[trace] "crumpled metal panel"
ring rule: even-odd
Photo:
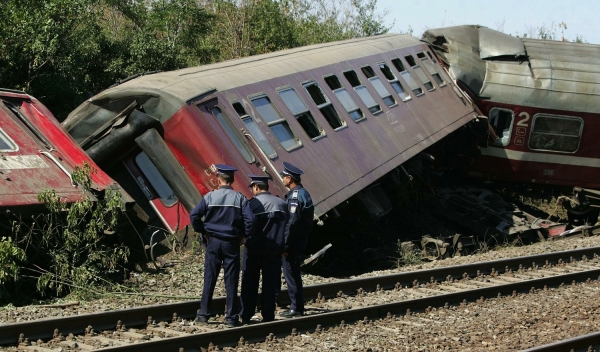
[[[479,48],[480,52],[479,55],[481,59],[505,56],[516,56],[514,57],[525,55],[525,48],[521,39],[517,37],[515,37],[484,27],[478,28],[479,34]]]
[[[460,81],[476,94],[481,90],[485,76],[486,71],[485,62],[481,60],[479,50],[479,37],[478,26],[457,26],[447,28],[427,30],[422,37],[423,40],[433,46],[437,54],[442,56],[443,60],[449,68],[449,72],[453,79]]]
[[[440,42],[440,38],[444,38],[447,43],[436,47],[436,52],[443,56],[455,77],[480,97],[508,104],[544,107],[550,109],[589,112],[597,113],[600,107],[600,45],[585,44],[557,41],[547,41],[512,37],[485,27],[473,26],[460,26],[428,30],[423,35],[423,39],[430,43]],[[479,33],[477,42],[474,41],[474,31]],[[480,65],[484,65],[484,73],[480,71]],[[509,59],[514,55],[514,60]]]

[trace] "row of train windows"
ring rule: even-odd
[[[251,103],[283,147],[289,151],[301,146],[301,141],[296,136],[285,119],[278,113],[271,100],[265,93],[250,98]],[[376,64],[383,77],[383,80],[370,65],[361,67],[362,72],[381,99],[389,108],[397,105],[396,99],[383,81],[387,81],[389,85],[402,101],[410,100],[411,96],[386,62],[380,62]],[[310,110],[295,90],[290,87],[277,88],[278,95],[309,137],[314,140],[325,136],[325,132],[312,115]],[[316,81],[303,82],[303,88],[328,124],[336,131],[347,126],[322,88]],[[391,59],[391,62],[416,97],[425,94],[418,81],[429,91],[435,90],[435,86],[412,55],[403,57],[416,74],[417,80],[409,72],[400,58]],[[325,84],[337,99],[353,121],[358,122],[366,118],[363,112],[340,81],[336,74],[324,77]],[[240,102],[232,102],[233,107],[247,128],[251,136],[269,158],[277,158],[277,153],[256,123],[254,118],[247,113]],[[343,71],[344,77],[370,112],[374,114],[381,112],[382,108],[368,90],[354,70]],[[247,162],[253,162],[254,158],[227,120],[220,108],[214,106],[212,113],[236,146]],[[422,52],[417,54],[418,59],[441,88],[446,84],[441,75],[434,66],[432,54]]]
[[[578,117],[564,116],[544,114],[535,114],[531,122],[531,130],[529,135],[528,146],[530,150],[553,151],[558,152],[573,153],[577,151],[580,144],[583,128],[583,120]],[[492,108],[490,111],[490,123],[498,137],[494,144],[500,146],[507,146],[510,144],[514,120],[514,113],[512,110],[500,108]],[[518,123],[515,130],[516,137],[512,139],[516,145],[520,145],[523,141],[525,130],[528,126],[528,117]]]

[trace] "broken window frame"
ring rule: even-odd
[[[172,189],[168,184],[160,172],[149,158],[146,153],[142,151],[134,157],[135,163],[143,176],[150,184],[163,205],[166,207],[171,207],[178,202],[178,198]]]
[[[396,100],[386,87],[370,65],[361,66],[361,70],[367,78],[386,106],[391,107],[389,108],[396,106],[397,104]]]
[[[314,81],[311,81],[303,83],[303,87],[308,95],[309,95],[323,116],[330,126],[335,132],[346,127],[347,127],[346,120],[342,119],[337,111],[328,97],[318,84],[318,83]],[[324,102],[320,104],[315,100],[315,96],[308,90],[312,86],[316,87],[317,93]],[[332,119],[335,123],[332,123]]]
[[[400,99],[405,102],[412,99],[411,95],[409,94],[398,79],[394,74],[387,63],[383,62],[376,63],[380,70],[389,83],[392,87]],[[386,75],[386,71],[391,76]],[[384,69],[382,66],[385,66],[385,71]],[[405,98],[402,98],[404,94]]]
[[[240,131],[232,123],[230,119],[220,107],[215,105],[210,107],[210,111],[217,121],[225,133],[229,138],[236,148],[238,152],[244,159],[248,163],[255,163],[255,158],[250,147],[246,144]],[[221,117],[217,116],[214,110],[218,110]]]
[[[431,60],[425,55],[425,51],[421,51],[423,52],[417,53],[417,58],[421,59],[421,61],[433,79],[437,84],[440,88],[446,86],[446,82],[442,76],[442,75],[435,66],[435,61],[432,57],[428,50],[427,53],[431,59]]]
[[[269,96],[263,93],[259,93],[259,94],[248,97],[257,112],[270,129],[285,150],[290,151],[301,147],[302,143],[291,128],[288,122],[280,113],[269,97]],[[262,106],[267,106],[270,107],[265,109],[256,105],[255,102],[264,99],[268,103]],[[283,140],[279,137],[285,135],[290,138]],[[273,114],[277,116],[267,116],[267,111],[269,114]],[[293,140],[293,144],[288,143]],[[279,133],[284,132],[284,135]]]
[[[400,58],[396,58],[391,60],[392,64],[397,70],[400,74],[402,78],[409,86],[412,91],[417,97],[421,96],[425,94],[423,90],[417,82],[412,76],[410,72],[405,68],[404,64]]]
[[[533,116],[532,121],[528,144],[529,149],[539,151],[543,151],[572,154],[578,152],[581,142],[581,138],[584,126],[584,121],[582,118],[573,116],[558,115],[543,113],[538,113]],[[560,133],[558,130],[555,134],[550,131],[535,132],[536,122],[543,118],[576,121],[580,123],[579,130],[577,134],[572,134]],[[555,138],[577,138],[577,147],[573,150],[561,150],[544,148],[534,147],[533,148],[531,144],[534,139],[534,134],[537,135],[553,136]]]
[[[365,105],[369,111],[373,114],[377,114],[382,112],[381,106],[377,102],[368,90],[366,86],[362,83],[360,79],[354,70],[347,70],[342,72],[348,83],[352,86],[356,93]],[[355,85],[350,79],[347,74],[352,75],[352,79],[356,79]]]
[[[253,117],[248,114],[243,106],[240,102],[236,101],[232,101],[231,104],[234,109],[246,127],[249,133],[264,153],[266,155],[271,159],[276,159],[278,155],[273,147],[262,131]],[[235,106],[239,106],[239,109]]]
[[[15,152],[19,150],[19,147],[9,135],[1,128],[0,129],[0,142],[3,144],[0,144],[0,152]],[[5,146],[6,144],[6,148],[1,148]]]
[[[416,54],[418,55],[417,56],[421,61],[427,70],[439,87],[444,87],[446,84],[445,80],[443,79],[441,74],[439,73],[434,64],[435,61],[429,59],[425,54],[425,52],[420,52]],[[430,53],[428,51],[427,54],[431,57],[432,57]]]
[[[406,61],[413,70],[418,78],[426,89],[431,92],[435,90],[436,88],[429,78],[423,70],[417,63],[417,61],[413,55],[409,55],[405,55],[405,57],[404,57]]]
[[[332,91],[338,100],[342,105],[351,119],[357,123],[366,119],[366,117],[360,108],[356,103],[344,86],[341,83],[335,74],[329,74],[331,75],[322,76],[327,85]],[[334,88],[334,80],[331,78],[335,78],[335,83],[336,88]]]
[[[495,107],[490,109],[489,116],[489,124],[493,127],[496,134],[499,138],[492,143],[497,146],[507,147],[510,143],[515,117],[514,111],[510,109]],[[496,130],[498,124],[494,125],[494,121],[495,121],[498,115],[494,116],[493,115],[496,111],[500,112],[501,111],[510,113],[511,117],[509,128],[505,128],[499,133],[501,131]],[[504,134],[507,132],[506,137]]]
[[[314,141],[324,137],[326,134],[322,127],[317,122],[314,118],[310,110],[293,87],[288,86],[276,88],[276,90],[284,104],[296,119],[309,138]],[[318,132],[315,136],[311,136],[309,129]],[[309,125],[307,129],[306,123]]]

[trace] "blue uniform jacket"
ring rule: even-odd
[[[208,233],[211,236],[224,240],[238,240],[240,236],[251,237],[254,228],[255,216],[250,208],[247,198],[242,194],[232,189],[231,186],[222,186],[218,189],[207,193],[193,210],[190,214],[190,221],[195,231],[204,234]],[[201,219],[204,215],[204,221]]]
[[[313,226],[314,210],[314,206],[310,195],[306,189],[301,185],[297,185],[288,192],[286,196],[286,202],[288,207],[289,217],[285,233],[285,248],[286,252],[292,251],[297,252],[303,251],[306,247],[308,240],[308,235]]]
[[[261,192],[248,202],[256,218],[256,229],[253,235],[246,240],[245,245],[249,252],[273,255],[280,255],[284,253],[285,237],[285,231],[288,220],[288,214],[286,202],[278,197],[272,195],[268,192]]]

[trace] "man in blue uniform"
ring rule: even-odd
[[[238,169],[224,164],[216,164],[218,189],[206,194],[190,214],[190,221],[195,231],[202,234],[206,250],[204,270],[204,284],[200,307],[196,322],[207,323],[211,315],[210,308],[218,276],[222,265],[224,270],[224,278],[226,289],[226,327],[234,327],[239,323],[237,313],[234,309],[236,300],[240,269],[240,246],[244,239],[252,235],[255,218],[250,208],[247,198],[242,194],[233,190],[231,186],[234,181],[234,173]]]
[[[286,317],[302,316],[304,312],[304,305],[303,290],[300,267],[302,263],[302,254],[307,245],[309,233],[313,227],[314,209],[311,197],[307,190],[302,186],[301,181],[302,170],[287,162],[283,162],[284,169],[280,174],[282,177],[284,184],[289,190],[286,196],[286,201],[289,214],[289,218],[285,232],[285,253],[283,254],[282,263],[284,275],[287,284],[290,301],[290,309],[280,314],[281,316]]]
[[[284,235],[288,218],[287,206],[285,201],[270,194],[268,184],[269,176],[248,175],[251,179],[250,187],[255,197],[250,200],[250,206],[256,218],[256,229],[253,235],[246,239],[243,259],[241,296],[242,306],[241,318],[243,323],[249,323],[251,318],[255,314],[260,275],[262,270],[262,281],[261,310],[263,322],[273,321],[275,317],[276,299],[277,291],[281,283],[281,259],[284,252]]]

